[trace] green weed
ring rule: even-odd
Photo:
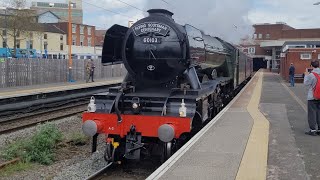
[[[39,130],[29,139],[25,139],[15,142],[11,144],[6,148],[2,154],[2,157],[8,160],[10,160],[17,157],[21,158],[23,162],[36,162],[42,164],[48,165],[54,162],[54,150],[58,142],[62,141],[62,133],[54,125],[50,124],[45,124],[40,126]]]
[[[89,137],[85,136],[83,133],[79,132],[75,132],[71,134],[69,138],[69,140],[70,144],[74,145],[78,145],[79,146],[84,145],[88,143]]]
[[[31,168],[32,168],[32,164],[27,162],[17,162],[19,163],[14,163],[16,164],[9,165],[5,167],[0,170],[0,177],[3,177],[12,175],[13,173],[22,171],[27,170]]]

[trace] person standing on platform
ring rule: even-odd
[[[90,74],[91,80],[93,83],[94,81],[94,72],[95,66],[93,60],[94,59],[90,59],[91,64],[90,62],[91,66]]]
[[[294,87],[294,82],[295,68],[292,62],[289,68],[289,75],[291,87]]]
[[[314,90],[318,82],[316,77],[313,73],[319,74],[320,76],[319,61],[316,60],[311,62],[311,66],[313,69],[310,74],[308,71],[308,67],[306,70],[304,80],[304,84],[307,86],[308,90],[308,94],[307,98],[308,102],[308,120],[309,128],[310,128],[305,134],[314,136],[319,135],[320,135],[320,100],[316,100],[314,97]]]

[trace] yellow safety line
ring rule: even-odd
[[[13,95],[18,95],[31,93],[38,94],[36,93],[41,93],[50,92],[58,90],[61,91],[66,90],[77,89],[86,87],[90,87],[95,86],[109,84],[118,83],[122,81],[120,80],[107,80],[109,81],[90,83],[83,84],[69,85],[61,85],[53,87],[41,88],[34,89],[22,90],[8,92],[0,93],[0,97],[3,97]]]
[[[283,83],[281,83],[289,93],[298,103],[304,110],[305,112],[309,112],[307,110],[307,105],[306,107],[305,103],[303,103],[291,90],[287,87],[288,86]]]
[[[247,107],[247,109],[254,121],[253,125],[247,144],[236,178],[238,180],[261,180],[266,179],[267,167],[268,152],[269,130],[269,122],[261,112],[258,108],[259,106],[261,94],[263,72],[259,72],[259,78],[254,90],[253,94]]]

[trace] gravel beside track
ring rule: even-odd
[[[36,165],[31,169],[26,171],[20,172],[8,177],[1,177],[0,179],[9,180],[15,179],[20,180],[24,180],[47,179],[52,179],[52,177],[63,169],[85,158],[89,153],[85,150],[81,152],[74,153],[74,157],[70,159],[63,159],[59,158],[59,161],[49,166],[40,165]],[[55,124],[63,133],[66,137],[70,136],[73,132],[81,132],[81,115],[77,115],[55,121],[49,122],[51,124]],[[35,133],[38,126],[22,129],[11,133],[0,135],[0,151],[8,144],[12,142],[23,138],[30,137]],[[83,146],[83,148],[89,149],[89,145]]]
[[[85,179],[108,164],[103,160],[104,144],[104,135],[100,135],[98,139],[98,148],[96,153],[91,154],[91,144],[87,144],[83,146],[79,146],[76,150],[71,150],[71,153],[69,149],[62,151],[58,151],[57,160],[53,165],[48,166],[40,165],[36,165],[30,170],[20,172],[8,177],[0,177],[1,180],[10,180],[14,179],[21,180],[49,179],[62,180],[68,179],[73,180],[81,180]],[[101,176],[97,179],[119,179],[123,180],[128,179],[144,179],[156,169],[160,165],[150,161],[143,163],[129,163],[126,165],[115,165],[111,167]],[[81,115],[77,115],[69,117],[50,122],[50,124],[55,124],[63,132],[65,136],[68,136],[75,132],[82,132],[81,127],[82,124]],[[0,135],[0,152],[7,144],[19,139],[32,136],[36,132],[37,126],[34,126],[6,134]]]

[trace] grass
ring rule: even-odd
[[[11,165],[9,165],[5,167],[0,170],[0,177],[10,176],[11,175],[15,173],[16,172],[18,172],[26,170],[32,168],[33,165],[31,163],[27,162],[19,162]]]
[[[89,137],[85,136],[83,133],[79,132],[75,132],[71,134],[68,142],[70,142],[70,144],[79,146],[84,145],[88,143]]]
[[[17,141],[7,146],[1,155],[4,159],[9,160],[13,159],[18,157],[21,158],[23,163],[27,163],[32,162],[38,163],[46,165],[52,164],[54,160],[54,151],[57,145],[62,139],[62,133],[58,130],[56,126],[51,124],[43,124],[38,130],[30,139],[25,139]]]

